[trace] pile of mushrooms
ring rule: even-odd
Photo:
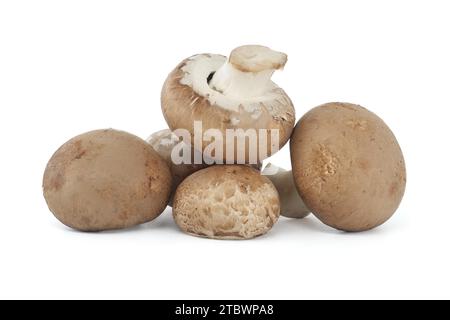
[[[169,75],[164,83],[161,96],[162,110],[169,128],[155,132],[145,141],[128,133],[111,129],[88,132],[66,142],[51,158],[44,173],[43,186],[44,196],[51,211],[63,224],[80,231],[99,231],[126,228],[151,221],[160,215],[168,206],[172,206],[174,220],[181,230],[190,235],[218,239],[250,239],[267,233],[282,215],[289,218],[301,219],[312,213],[322,222],[339,230],[351,232],[370,230],[386,222],[398,208],[405,190],[406,172],[402,151],[394,135],[382,119],[363,107],[348,103],[327,103],[310,110],[295,124],[295,109],[290,97],[270,79],[275,71],[285,67],[287,55],[262,46],[248,45],[235,48],[228,57],[215,54],[198,54],[181,61]],[[261,171],[262,163],[284,146],[290,140],[292,170],[285,170],[269,163]]]

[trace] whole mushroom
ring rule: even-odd
[[[153,220],[163,212],[167,205],[171,189],[171,173],[165,161],[143,140],[126,132],[109,129],[89,132],[78,136],[70,140],[57,150],[48,163],[44,174],[43,183],[44,196],[51,211],[62,223],[72,228],[83,231],[97,231],[117,229],[129,227]]]
[[[192,235],[217,239],[250,239],[264,234],[269,231],[279,218],[280,210],[280,204],[277,190],[269,180],[251,167],[239,165],[216,165],[196,172],[187,178],[179,185],[174,198],[173,211],[174,219],[181,230]]]
[[[166,120],[171,130],[182,129],[188,130],[192,143],[196,149],[206,151],[212,139],[217,147],[212,149],[210,157],[228,164],[255,164],[276,152],[288,141],[295,123],[295,112],[292,102],[286,93],[270,79],[274,71],[283,68],[287,61],[286,55],[263,46],[248,45],[235,48],[228,59],[224,56],[215,54],[199,54],[183,60],[169,75],[163,87],[161,96],[162,108]],[[205,133],[207,138],[199,137],[195,124],[201,124],[201,134]]]
[[[382,224],[390,218],[399,206],[405,190],[406,180],[405,163],[401,149],[394,135],[387,125],[378,116],[359,105],[335,102],[322,105],[313,109],[304,115],[297,124],[291,139],[291,156],[294,179],[301,197],[313,214],[326,224],[337,229],[347,231],[362,231],[374,228]]]

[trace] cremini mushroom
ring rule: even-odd
[[[334,228],[346,231],[364,231],[381,225],[391,217],[398,207],[405,191],[406,177],[405,163],[401,149],[394,135],[385,123],[373,113],[358,105],[347,103],[328,103],[313,109],[304,115],[297,124],[291,139],[291,156],[294,179],[301,197],[307,206],[321,221]]]
[[[262,174],[269,178],[276,188],[278,192],[280,197],[281,209],[281,215],[290,218],[296,218],[300,219],[304,218],[310,214],[310,210],[306,206],[300,196],[295,185],[291,169],[290,171],[286,170],[269,163],[262,172]]]
[[[44,195],[50,210],[64,224],[75,229],[85,231],[96,231],[125,228],[153,220],[164,211],[167,205],[171,189],[171,176],[169,168],[163,159],[144,140],[125,132],[109,129],[89,132],[78,136],[72,139],[59,148],[50,160],[44,173],[43,184]]]
[[[279,218],[280,206],[278,192],[269,179],[261,175],[259,171],[247,166],[239,165],[216,165],[196,172],[185,179],[179,186],[174,197],[173,214],[175,220],[180,229],[189,234],[199,236],[218,239],[249,239],[267,233]]]
[[[171,130],[183,128],[189,130],[191,142],[197,150],[211,150],[211,158],[221,160],[226,164],[255,164],[276,152],[288,141],[295,123],[295,110],[289,97],[281,88],[271,81],[271,77],[275,70],[283,68],[287,61],[287,55],[262,46],[249,45],[235,48],[228,59],[224,56],[216,54],[198,54],[184,60],[170,73],[163,87],[161,96],[163,113]]]

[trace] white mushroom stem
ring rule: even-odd
[[[236,48],[231,53],[229,58],[225,64],[216,71],[210,82],[210,87],[231,98],[242,100],[254,98],[264,95],[273,85],[271,78],[274,72],[279,69],[283,68],[287,61],[287,55],[283,53],[275,51],[263,46],[248,45]]]
[[[298,193],[293,178],[292,171],[288,171],[278,167],[269,163],[264,169],[262,173],[264,175],[271,180],[274,185],[278,191],[280,197],[281,207],[281,215],[291,218],[297,218],[301,219],[309,215],[310,211],[306,206],[301,198]]]

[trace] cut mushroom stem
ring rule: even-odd
[[[310,211],[306,206],[301,198],[298,193],[295,185],[293,176],[291,170],[288,171],[269,163],[261,173],[270,179],[278,191],[280,197],[281,207],[281,215],[290,218],[297,218],[299,219],[304,218],[309,215]]]
[[[275,71],[284,67],[287,61],[287,55],[283,53],[272,50],[267,47],[256,45],[247,45],[236,48],[232,51],[229,58],[226,63],[215,72],[210,82],[210,86],[215,90],[231,98],[240,99],[249,99],[263,95],[272,86],[271,77]]]

